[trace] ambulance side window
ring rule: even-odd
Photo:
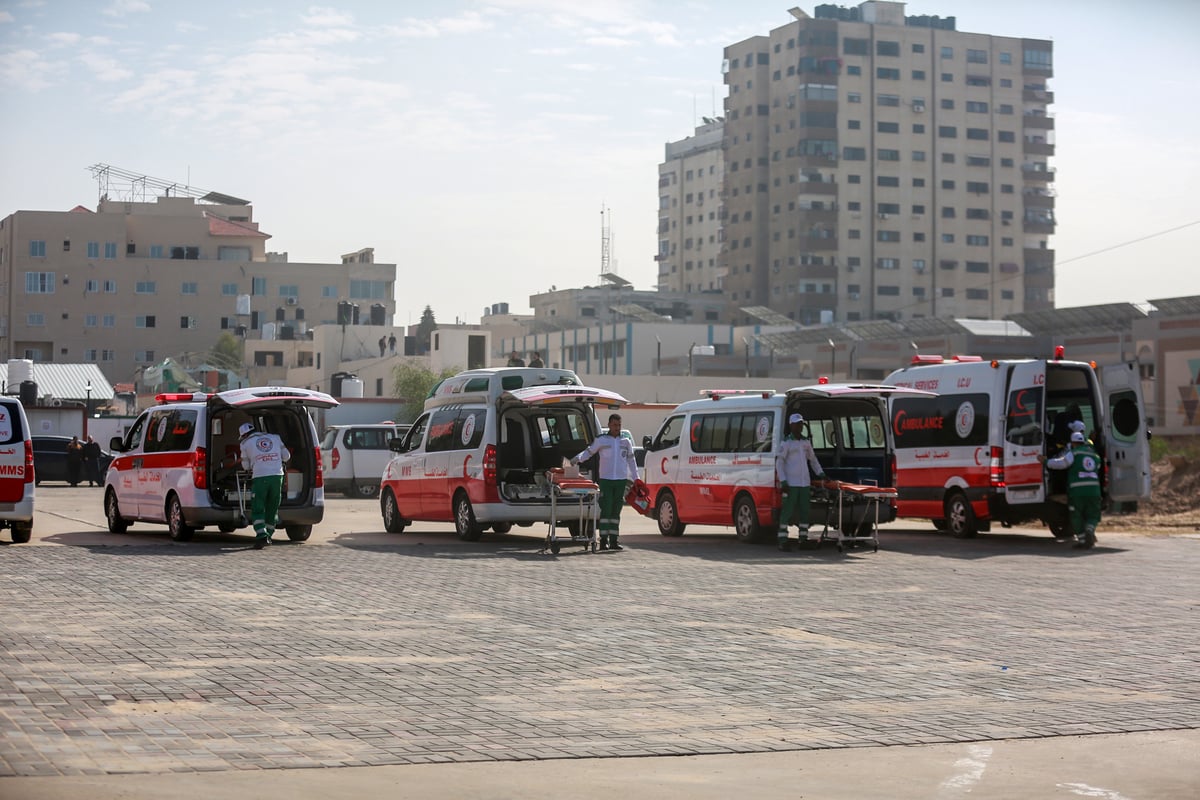
[[[426,447],[426,452],[435,452],[446,451],[454,449],[454,440],[455,424],[458,413],[457,408],[444,408],[433,412],[430,419],[428,441]]]
[[[404,440],[403,450],[407,452],[418,448],[423,440],[425,431],[429,421],[429,414],[424,414],[412,426]]]
[[[1043,388],[1023,388],[1012,391],[1009,395],[1006,416],[1006,438],[1008,442],[1020,446],[1031,446],[1040,445],[1043,440],[1042,422]]]
[[[683,415],[668,418],[662,426],[653,443],[652,450],[659,450],[679,445],[685,419]]]
[[[139,446],[144,433],[148,414],[143,414],[134,424],[127,434],[125,440],[125,449],[127,452]]]

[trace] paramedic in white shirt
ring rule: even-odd
[[[808,539],[811,492],[811,474],[820,480],[825,478],[823,470],[815,454],[812,444],[803,434],[804,418],[798,412],[789,416],[790,434],[781,444],[775,463],[777,477],[781,486],[782,500],[777,534],[779,550],[790,551],[792,546],[788,536],[789,524],[796,523],[801,541]]]
[[[601,550],[619,551],[624,549],[618,542],[621,510],[627,493],[639,476],[632,441],[621,435],[621,416],[614,413],[608,418],[608,431],[602,434],[586,449],[571,459],[572,463],[584,462],[595,455],[599,454],[599,513],[598,530]]]
[[[239,427],[241,463],[244,469],[252,471],[252,493],[251,519],[256,535],[254,549],[261,549],[270,542],[276,526],[278,509],[280,505],[284,475],[284,463],[290,459],[290,452],[278,435],[267,433],[256,433],[254,425],[248,422]]]

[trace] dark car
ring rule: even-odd
[[[32,438],[34,461],[35,483],[40,484],[46,481],[68,482],[66,449],[72,437],[56,435],[33,435]],[[102,449],[98,462],[98,481],[102,485],[105,472],[113,458],[113,454]],[[79,481],[85,485],[88,481],[86,469],[81,463]]]

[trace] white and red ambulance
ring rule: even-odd
[[[936,527],[962,537],[989,530],[993,520],[1005,526],[1032,521],[1044,522],[1057,537],[1069,536],[1065,492],[1045,470],[1037,457],[1052,454],[1066,437],[1065,422],[1073,416],[1081,420],[1105,462],[1104,494],[1110,500],[1134,503],[1150,496],[1149,443],[1138,375],[1132,363],[1107,366],[1097,372],[1094,364],[1064,360],[1061,346],[1053,359],[984,359],[974,356],[915,355],[910,365],[891,374],[883,382],[896,387],[920,389],[936,393],[934,397],[895,396],[890,403],[890,430],[895,442],[898,517],[930,518]]]
[[[740,541],[774,538],[780,498],[774,460],[788,427],[786,421],[793,412],[803,415],[818,460],[829,478],[853,484],[892,487],[894,469],[886,402],[888,395],[912,392],[892,386],[821,383],[777,393],[772,390],[714,390],[702,392],[702,399],[682,403],[670,413],[655,436],[643,439],[646,450],[644,476],[652,501],[651,514],[657,519],[660,532],[666,536],[680,536],[688,524],[732,526]],[[864,505],[842,519],[845,530],[857,528],[868,510]],[[893,520],[895,509],[889,504],[880,509],[879,523]],[[819,524],[824,505],[814,504],[812,520]]]
[[[399,534],[414,521],[453,521],[459,538],[475,542],[486,529],[505,534],[514,526],[554,521],[566,525],[573,535],[579,534],[581,510],[556,503],[547,473],[586,448],[602,430],[596,418],[596,408],[617,408],[627,402],[620,394],[583,385],[573,371],[522,367],[468,370],[436,385],[419,417],[402,439],[393,440],[394,455],[383,474],[380,490],[382,520],[386,531]]]
[[[0,527],[9,527],[13,543],[26,543],[31,539],[36,491],[33,453],[30,429],[23,406],[17,397],[0,397]]]

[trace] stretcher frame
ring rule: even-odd
[[[597,525],[599,488],[596,483],[584,477],[565,474],[564,469],[548,469],[546,477],[550,490],[551,510],[548,534],[539,553],[558,554],[563,542],[582,545],[585,553],[598,551],[599,547]],[[557,508],[560,501],[577,504],[578,535],[573,534],[567,537],[557,536],[558,513]]]
[[[848,547],[854,547],[862,543],[871,544],[874,552],[878,551],[879,506],[885,502],[895,502],[897,495],[896,488],[862,484],[856,484],[835,480],[826,480],[820,485],[833,496],[827,504],[825,524],[817,546],[826,541],[834,541],[840,554]],[[849,508],[860,503],[867,503],[867,509],[857,524],[850,522]]]

